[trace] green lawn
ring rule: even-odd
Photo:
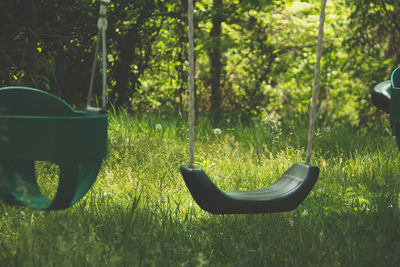
[[[273,214],[239,215],[212,215],[202,211],[192,199],[179,172],[179,166],[188,162],[187,122],[185,117],[131,116],[123,114],[111,116],[109,130],[109,152],[95,186],[84,199],[66,211],[44,212],[0,204],[0,266],[400,266],[400,219],[399,204],[400,170],[399,153],[393,137],[384,130],[385,126],[357,130],[337,125],[320,126],[317,130],[312,163],[321,168],[319,181],[304,202],[295,211]],[[209,121],[200,118],[197,128],[196,161],[221,188],[247,190],[266,186],[276,181],[285,170],[295,162],[304,161],[308,119],[278,124],[270,121],[262,122],[221,124],[221,135],[215,135]],[[56,188],[57,167],[40,161],[37,170],[44,193],[51,196]],[[162,129],[157,129],[156,124],[161,124]]]

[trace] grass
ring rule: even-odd
[[[202,211],[193,201],[179,173],[179,165],[187,163],[187,120],[180,116],[132,116],[122,113],[110,117],[109,136],[109,152],[96,183],[87,196],[71,208],[63,211],[45,212],[0,204],[0,266],[377,266],[400,266],[400,224],[399,201],[400,173],[399,152],[392,137],[383,130],[371,129],[356,130],[339,126],[320,126],[317,131],[313,161],[321,170],[320,179],[306,200],[295,211],[273,214],[237,215],[214,216]],[[233,125],[221,124],[222,135],[215,135],[208,120],[200,118],[197,125],[196,164],[202,167],[221,188],[248,190],[272,184],[293,162],[304,161],[307,130],[306,120],[285,122],[280,125],[270,122],[237,123]],[[36,166],[44,194],[53,196],[57,182],[57,165],[39,161]],[[163,129],[157,129],[156,124],[161,124]]]

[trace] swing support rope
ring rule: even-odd
[[[310,163],[312,155],[314,137],[315,135],[314,133],[316,117],[317,101],[317,96],[319,89],[319,80],[321,68],[321,60],[323,45],[324,30],[325,14],[326,4],[327,0],[321,0],[321,6],[319,26],[317,51],[315,69],[315,74],[313,86],[313,92],[311,108],[310,123],[308,135],[308,141],[306,153],[306,163]]]
[[[195,101],[194,78],[194,73],[195,71],[194,64],[194,9],[193,0],[188,1],[189,39],[188,57],[189,61],[189,136],[189,166],[193,168],[194,157],[195,117]],[[315,123],[316,119],[317,99],[319,87],[319,80],[321,68],[321,59],[322,53],[324,32],[325,12],[327,0],[321,0],[321,7],[319,25],[317,50],[313,88],[311,108],[310,123],[308,134],[308,141],[306,153],[306,163],[310,163],[312,155],[314,137]]]
[[[97,65],[98,56],[100,48],[100,43],[102,47],[102,101],[101,110],[105,111],[106,105],[106,93],[107,73],[107,69],[106,62],[107,58],[106,45],[106,32],[108,24],[106,16],[107,14],[107,6],[112,0],[101,0],[100,2],[99,17],[97,25],[98,31],[98,37],[95,50],[91,72],[88,97],[87,102],[87,110],[92,110],[91,103],[93,92],[94,81]]]
[[[189,0],[188,12],[189,28],[189,46],[188,50],[189,66],[189,78],[188,76],[189,82],[189,166],[193,168],[194,158],[194,148],[195,126],[195,101],[194,78],[194,71],[195,73],[194,64],[194,9],[193,0]]]

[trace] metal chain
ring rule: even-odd
[[[90,80],[88,97],[87,102],[87,110],[91,110],[91,102],[93,93],[94,79],[96,71],[97,66],[97,62],[100,45],[102,46],[102,101],[101,110],[105,110],[106,106],[106,95],[107,87],[106,89],[107,77],[107,67],[106,63],[107,59],[106,44],[106,31],[108,23],[106,18],[107,10],[107,6],[112,0],[101,0],[100,3],[99,18],[97,23],[98,33],[98,37],[96,45],[92,67]]]

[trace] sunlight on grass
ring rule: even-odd
[[[59,167],[57,164],[51,162],[45,161],[35,161],[34,163],[35,173],[39,187],[43,196],[49,199],[53,199],[54,198],[56,194],[59,181],[59,176],[60,172]]]

